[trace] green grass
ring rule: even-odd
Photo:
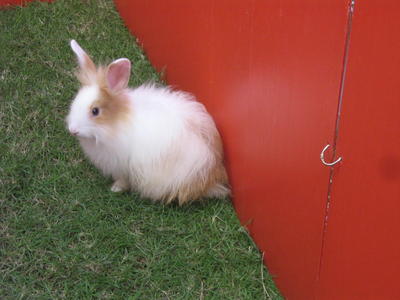
[[[260,254],[239,223],[229,201],[209,201],[182,207],[154,204],[133,194],[114,194],[109,191],[110,180],[101,176],[98,171],[85,160],[76,140],[67,134],[64,122],[70,101],[79,87],[74,75],[76,61],[69,47],[69,40],[74,38],[90,53],[96,62],[104,62],[120,57],[129,57],[133,62],[133,75],[130,85],[136,85],[149,79],[157,80],[158,76],[122,23],[111,1],[75,1],[57,0],[52,4],[34,3],[25,8],[0,10],[0,287],[0,299],[281,299],[261,261]]]

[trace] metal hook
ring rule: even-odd
[[[320,155],[321,162],[325,165],[328,166],[333,166],[342,160],[342,157],[340,157],[335,161],[331,163],[327,163],[324,158],[324,154],[325,152],[330,146],[331,145],[327,144],[322,151]]]

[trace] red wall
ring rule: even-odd
[[[248,227],[252,236],[265,255],[266,262],[280,289],[290,299],[314,299],[318,276],[330,169],[320,163],[319,154],[327,142],[332,141],[334,133],[346,30],[348,0],[303,1],[253,0],[183,1],[175,0],[131,1],[118,0],[116,4],[123,18],[133,34],[138,37],[151,61],[160,70],[164,69],[168,83],[193,93],[203,102],[214,117],[223,136],[234,198],[234,204],[242,223]]]
[[[400,299],[400,241],[400,85],[398,72],[400,65],[400,1],[356,0],[354,8],[350,9],[352,0],[298,0],[294,1],[234,0],[181,1],[177,0],[116,0],[117,7],[130,30],[138,37],[151,61],[160,70],[165,70],[167,82],[194,93],[207,107],[216,120],[224,140],[235,205],[239,217],[265,255],[266,263],[286,299],[324,299],[353,300]],[[329,162],[341,155],[343,161],[333,167],[323,166],[318,156],[327,143],[333,145],[325,156]]]
[[[400,300],[400,109],[400,0],[365,0],[356,2],[351,39],[349,57],[341,117],[337,151],[343,158],[343,163],[335,172],[332,189],[332,200],[326,237],[323,262],[321,272],[319,299]]]
[[[0,0],[0,7],[5,6],[14,5],[12,6],[19,5],[23,5],[29,2],[36,1],[34,0]],[[47,2],[51,2],[54,0],[40,0],[38,1]]]
[[[13,5],[22,5],[24,1],[25,2],[29,2],[30,1],[16,0],[0,0],[0,6]]]

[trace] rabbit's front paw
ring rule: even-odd
[[[119,179],[120,180],[116,180],[111,187],[111,191],[114,192],[121,192],[125,191],[129,189],[129,185],[123,180]]]

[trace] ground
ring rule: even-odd
[[[261,263],[261,256],[256,247],[238,221],[230,201],[211,200],[183,207],[158,205],[130,193],[116,194],[110,191],[111,180],[103,177],[85,158],[76,140],[67,134],[64,121],[70,101],[79,86],[74,74],[76,62],[68,41],[75,38],[92,56],[96,62],[107,62],[118,57],[129,57],[133,63],[131,87],[147,80],[158,80],[158,76],[122,23],[111,1],[75,1],[57,0],[53,4],[33,3],[27,7],[0,11],[0,284],[0,299],[281,299],[267,271]]]

